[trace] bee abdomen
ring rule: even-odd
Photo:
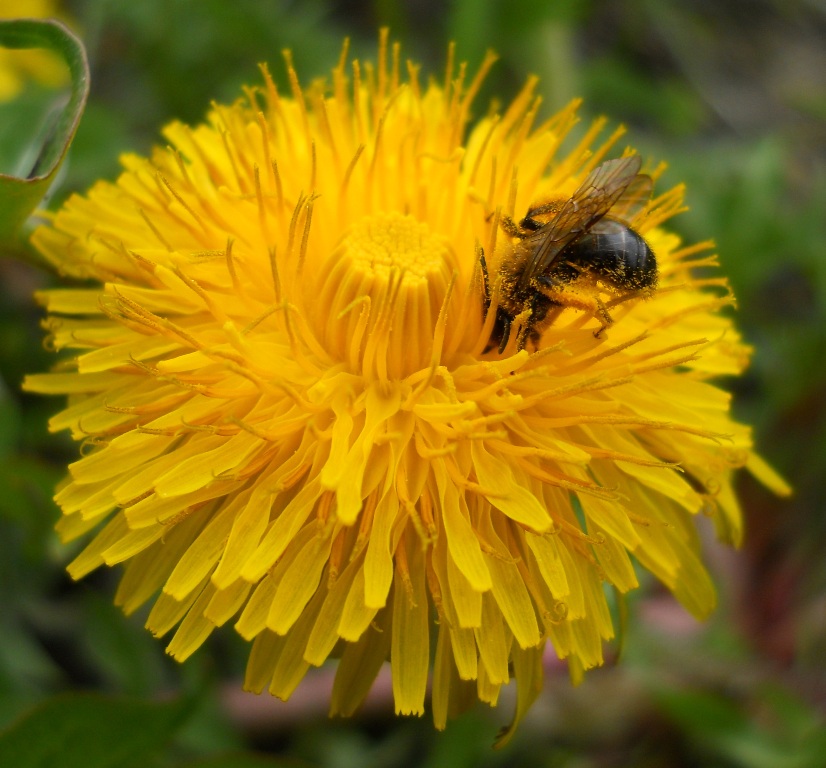
[[[608,280],[619,288],[629,290],[639,290],[652,287],[657,283],[657,270],[655,256],[645,240],[636,232],[620,222],[605,218],[596,223],[591,229],[573,244],[566,255],[566,261],[586,269]]]

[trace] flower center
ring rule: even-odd
[[[328,274],[322,278],[319,294],[311,300],[319,309],[317,316],[325,319],[318,331],[326,348],[334,356],[347,361],[352,369],[370,379],[397,380],[429,365],[437,318],[446,297],[455,267],[453,255],[445,239],[432,231],[427,224],[397,212],[373,214],[357,221],[347,232],[332,255]]]

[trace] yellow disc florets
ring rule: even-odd
[[[313,317],[327,319],[318,331],[319,338],[330,353],[348,362],[350,369],[369,379],[401,380],[408,375],[429,365],[436,322],[449,290],[457,265],[447,240],[431,231],[429,226],[411,216],[395,212],[383,212],[360,219],[351,226],[330,258],[328,272],[314,281],[316,287],[307,302],[317,301],[321,309]]]

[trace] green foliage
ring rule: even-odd
[[[89,73],[84,47],[76,37],[59,23],[48,21],[22,20],[0,21],[0,46],[13,49],[28,48],[43,48],[60,54],[68,65],[71,75],[71,91],[68,103],[56,116],[42,140],[36,160],[24,176],[0,174],[0,242],[11,239],[49,188],[65,156],[79,122],[88,93]]]
[[[820,768],[826,753],[826,733],[821,722],[810,709],[784,691],[770,688],[761,697],[762,711],[756,716],[745,711],[740,702],[714,692],[675,689],[662,689],[658,697],[663,712],[675,722],[706,765],[729,765],[741,768]]]
[[[163,747],[191,711],[192,702],[186,700],[164,703],[117,699],[88,694],[65,694],[44,702],[0,735],[0,764],[22,768],[119,768],[145,765],[148,757]]]
[[[260,755],[253,755],[249,753],[227,753],[225,754],[202,760],[189,761],[179,764],[179,768],[302,768],[310,764],[290,759],[275,759]]]

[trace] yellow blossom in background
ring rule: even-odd
[[[596,164],[623,153],[598,120],[569,151],[559,147],[576,122],[576,103],[539,125],[533,79],[503,113],[476,119],[470,105],[492,57],[473,78],[449,63],[443,84],[423,80],[383,34],[376,67],[342,57],[330,80],[303,90],[289,61],[290,93],[279,93],[265,69],[263,85],[232,106],[216,106],[203,126],[169,125],[152,159],[124,156],[125,174],[74,198],[33,236],[36,246],[63,275],[99,283],[42,292],[51,346],[71,352],[54,372],[27,377],[27,390],[69,396],[69,405],[49,423],[85,444],[55,498],[65,514],[57,528],[66,542],[96,532],[68,570],[77,579],[102,565],[125,564],[116,600],[129,614],[151,600],[147,626],[158,636],[173,632],[167,652],[183,661],[227,621],[252,643],[245,687],[287,699],[311,667],[338,658],[331,711],[346,716],[360,706],[382,664],[389,659],[397,713],[423,713],[429,676],[437,728],[477,698],[494,705],[503,685],[516,678],[518,722],[542,688],[542,651],[549,642],[577,678],[603,661],[603,643],[615,635],[603,585],[627,592],[638,585],[634,561],[653,573],[699,618],[715,606],[714,588],[702,564],[693,516],[708,514],[725,540],[739,542],[742,522],[731,482],[742,466],[780,493],[786,487],[753,451],[750,430],[729,417],[730,397],[711,380],[741,373],[750,355],[724,309],[733,300],[707,243],[687,246],[661,225],[682,207],[680,187],[653,198],[633,222],[656,254],[660,273],[657,293],[612,306],[613,326],[595,337],[600,322],[589,313],[568,308],[544,331],[536,347],[492,349],[479,255],[494,265],[510,248],[500,217],[520,218],[535,200],[569,197]]]
[[[24,87],[27,80],[33,80],[47,87],[55,88],[68,84],[68,72],[66,66],[54,52],[45,49],[15,50],[0,47],[0,104],[16,97]],[[0,5],[0,21],[21,18],[46,19],[58,17],[57,4],[54,0],[1,0]]]

